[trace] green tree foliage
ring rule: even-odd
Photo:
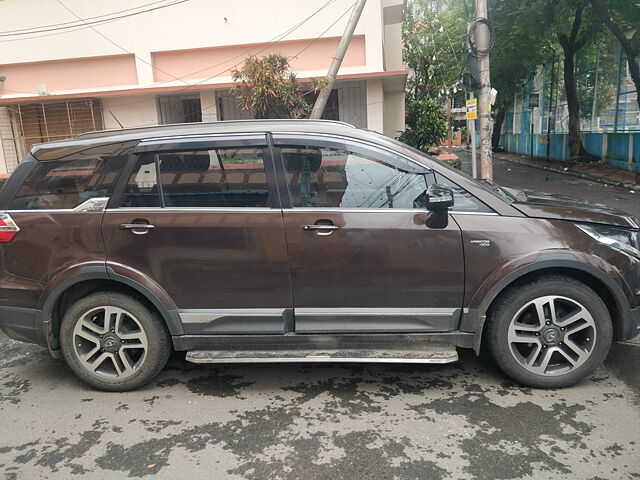
[[[594,92],[596,85],[596,65],[597,67],[597,92],[595,96],[596,102],[596,115],[611,106],[614,99],[617,79],[617,68],[611,67],[617,65],[619,55],[617,43],[612,34],[605,32],[600,41],[595,41],[583,48],[582,52],[577,55],[576,62],[576,81],[581,114],[582,118],[590,118],[593,110]]]
[[[406,16],[403,32],[404,45],[403,58],[412,73],[407,81],[407,101],[429,98],[433,99],[448,95],[453,95],[453,87],[457,90],[466,67],[466,60],[461,46],[466,34],[466,21],[463,2],[459,0],[443,0],[434,5],[430,0],[412,0],[407,3]]]
[[[576,72],[576,56],[587,46],[601,39],[602,25],[592,13],[591,8],[584,0],[559,0],[555,8],[555,21],[552,25],[552,29],[562,50],[563,56],[563,74],[564,88],[569,114],[569,137],[570,157],[572,161],[580,161],[594,159],[585,150],[580,132],[580,105]]]
[[[443,0],[436,5],[428,0],[411,0],[407,4],[403,34],[404,45],[403,54],[404,60],[412,72],[407,81],[406,92],[406,130],[399,136],[400,140],[416,148],[426,152],[430,147],[438,144],[447,136],[448,128],[443,103],[447,97],[455,97],[459,104],[464,101],[461,79],[466,67],[464,54],[461,47],[466,31],[466,22],[463,3],[458,0]]]
[[[616,38],[624,51],[628,60],[629,70],[637,91],[640,92],[640,30],[640,2],[637,0],[591,0],[591,4],[594,12]],[[640,94],[636,97],[640,108]]]
[[[313,105],[307,100],[321,89],[324,81],[314,79],[310,89],[305,90],[294,73],[290,70],[288,58],[280,54],[273,54],[260,58],[254,56],[247,58],[242,67],[231,72],[234,83],[231,92],[237,99],[242,109],[254,112],[256,118],[262,119],[269,118],[279,119],[286,118],[303,118],[308,116]]]
[[[406,130],[399,135],[399,140],[422,151],[427,152],[429,148],[440,143],[448,134],[446,118],[441,105],[437,104],[433,99],[428,98],[408,101],[407,107]]]
[[[551,57],[552,47],[548,37],[548,30],[545,26],[552,22],[553,8],[544,2],[537,2],[517,0],[492,0],[489,4],[494,26],[495,47],[491,52],[491,84],[498,92],[493,111],[494,119],[493,148],[498,146],[502,128],[506,112],[512,104],[515,93],[521,90],[524,82],[532,78],[538,67]]]

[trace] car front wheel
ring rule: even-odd
[[[487,343],[495,362],[508,375],[522,385],[543,388],[558,388],[576,384],[592,373],[602,364],[611,347],[613,332],[611,317],[602,299],[588,286],[572,278],[559,276],[545,276],[509,290],[499,298],[490,310],[487,320]]]
[[[135,389],[151,381],[164,367],[169,357],[171,350],[170,336],[156,314],[132,297],[120,293],[110,292],[96,292],[80,299],[68,309],[63,318],[60,333],[62,351],[67,364],[78,377],[95,388],[111,391],[123,391]]]

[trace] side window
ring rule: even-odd
[[[210,207],[270,207],[267,179],[264,163],[264,152],[262,147],[225,147],[210,150],[165,152],[157,154],[147,153],[140,156],[126,186],[121,204],[124,207]],[[159,182],[157,176],[158,169],[160,174]],[[162,191],[162,203],[160,197]]]
[[[58,209],[72,209],[92,198],[103,197],[110,197],[120,173],[124,167],[131,151],[132,144],[121,144],[117,146],[96,147],[60,160],[39,162],[25,180],[12,201],[9,208],[17,210]]]
[[[446,185],[452,188],[454,195],[454,204],[453,211],[461,212],[482,213],[492,213],[493,210],[464,189],[437,172],[434,172],[436,181],[436,183]]]
[[[286,176],[294,207],[387,208],[424,208],[424,193],[426,189],[426,180],[424,174],[404,170],[372,156],[345,150],[321,147],[292,145],[280,147],[285,166]]]
[[[138,159],[125,187],[121,203],[121,207],[160,207],[160,200],[159,189],[157,179],[157,173],[154,154],[143,154]]]
[[[167,207],[270,207],[267,179],[264,163],[264,149],[260,147],[226,147],[202,151],[163,153],[158,155],[164,204]]]

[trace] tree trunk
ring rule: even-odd
[[[618,40],[627,57],[630,73],[637,92],[640,92],[640,66],[637,59],[640,53],[633,45],[631,41],[626,38],[621,27],[612,20],[606,7],[600,0],[591,0],[591,2],[593,9],[600,19],[603,21]],[[640,93],[637,96],[638,105],[640,109]]]
[[[584,36],[578,41],[578,34],[580,30],[584,5],[580,5],[576,10],[571,32],[568,37],[562,33],[558,35],[559,42],[563,49],[564,58],[563,62],[564,68],[563,72],[566,98],[569,114],[569,135],[570,161],[575,162],[593,160],[594,158],[587,153],[583,145],[580,130],[580,109],[577,91],[575,64],[575,57],[577,52],[583,47],[585,40]]]
[[[569,115],[569,137],[570,157],[571,161],[580,161],[584,150],[580,130],[580,109],[577,91],[575,68],[575,51],[572,49],[565,49],[564,54],[564,78],[565,90]]]
[[[497,112],[494,119],[494,129],[492,135],[492,147],[493,151],[497,151],[499,149],[501,133],[502,133],[502,127],[506,116],[507,108],[500,108]]]

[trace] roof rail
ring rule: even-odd
[[[260,123],[279,122],[286,123],[290,122],[295,123],[330,123],[344,126],[352,128],[358,128],[353,125],[346,122],[336,120],[314,119],[242,119],[240,120],[229,120],[209,122],[201,122],[179,123],[120,128],[99,130],[82,133],[72,138],[82,138],[104,134],[105,135],[121,132],[131,132],[155,129],[166,129],[184,126],[189,126],[208,125],[241,123]]]

